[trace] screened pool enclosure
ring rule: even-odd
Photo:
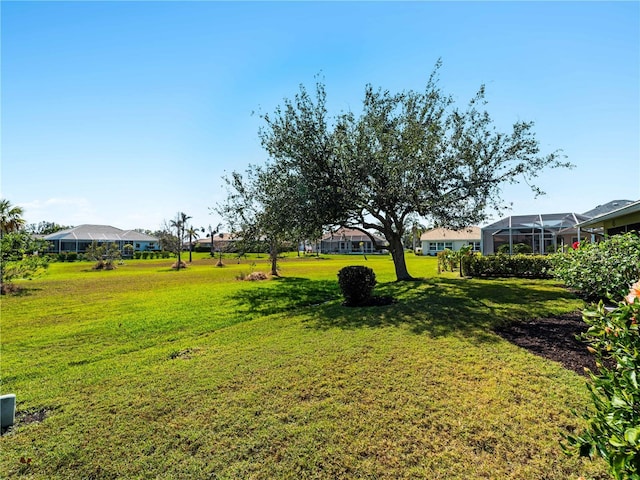
[[[487,255],[497,253],[501,251],[508,253],[514,253],[514,247],[523,244],[529,247],[533,253],[542,254],[554,252],[565,245],[570,245],[579,240],[580,233],[576,225],[581,222],[588,220],[590,217],[574,213],[557,213],[555,214],[543,214],[511,216],[502,219],[497,222],[482,228],[482,254]]]

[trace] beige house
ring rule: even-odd
[[[472,247],[472,251],[477,252],[481,251],[481,229],[476,226],[472,226],[457,231],[444,228],[435,228],[427,231],[421,235],[421,253],[424,255],[437,255],[438,252],[446,250],[458,251],[463,247],[469,245]]]

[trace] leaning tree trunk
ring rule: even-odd
[[[387,238],[387,239],[394,264],[397,281],[413,280],[413,277],[408,272],[405,259],[404,250],[401,237],[399,234],[394,234]]]

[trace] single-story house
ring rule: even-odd
[[[213,233],[213,251],[227,251],[232,249],[231,245],[239,239],[231,233]],[[212,250],[212,238],[208,235],[204,238],[199,238],[194,240],[194,248],[200,251],[205,250]],[[184,246],[185,250],[189,248],[189,242],[185,242]]]
[[[50,244],[49,253],[73,252],[78,253],[84,253],[89,245],[95,241],[99,244],[105,244],[116,243],[123,254],[126,254],[133,249],[132,251],[157,251],[161,249],[159,239],[155,237],[133,230],[123,230],[107,225],[81,225],[76,227],[63,230],[47,235],[42,238]],[[131,247],[125,249],[125,245],[131,245]]]
[[[640,199],[638,201],[627,203],[620,207],[611,211],[603,213],[587,220],[578,223],[577,227],[581,232],[587,233],[598,233],[608,235],[613,235],[633,231],[640,232]]]
[[[443,228],[434,228],[423,233],[420,238],[422,251],[422,255],[436,255],[438,252],[446,250],[458,251],[465,246],[471,246],[474,252],[481,252],[481,229],[476,226],[471,226],[464,229],[458,230],[454,230]]]
[[[345,254],[372,253],[381,252],[388,247],[388,242],[383,238],[374,234],[375,245],[372,241],[371,237],[359,230],[347,228],[343,227],[334,232],[325,233],[321,238],[320,243],[320,249],[321,253],[334,253]]]

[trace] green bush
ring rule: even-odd
[[[522,243],[516,243],[511,246],[511,251],[512,249],[513,254],[529,254],[533,253],[532,246]],[[503,244],[498,247],[498,253],[503,254],[510,254],[510,244]]]
[[[438,260],[438,273],[445,271],[453,272],[461,267],[462,258],[472,255],[471,246],[465,245],[460,248],[459,250],[455,251],[448,249],[443,250],[445,251],[438,252],[437,256]]]
[[[138,251],[134,252],[134,258],[136,259],[140,259],[142,255],[142,252]]]
[[[462,275],[466,276],[481,277],[508,277],[531,278],[550,278],[552,275],[551,263],[548,256],[536,255],[504,255],[500,254],[496,255],[484,256],[474,254],[462,256]]]
[[[56,254],[56,260],[59,262],[65,262],[66,260],[66,254],[63,252],[61,252]]]
[[[66,261],[69,262],[73,262],[77,260],[78,258],[78,254],[75,252],[68,252],[66,255]]]
[[[377,283],[374,271],[371,268],[363,266],[347,266],[338,271],[338,280],[341,291],[345,299],[345,305],[352,306],[365,305],[371,298],[373,289]]]
[[[615,479],[640,479],[640,388],[638,382],[640,375],[640,335],[638,322],[640,318],[640,299],[636,299],[633,304],[621,303],[614,310],[607,310],[602,303],[583,312],[584,321],[591,326],[581,337],[589,343],[589,350],[596,355],[598,373],[589,372],[591,381],[587,384],[595,407],[595,412],[589,411],[582,415],[587,421],[587,430],[580,434],[566,436],[567,443],[564,447],[566,453],[590,457],[601,456],[609,465],[611,473]]]
[[[142,253],[142,259],[147,259],[149,256],[149,252],[145,251],[143,252]]]
[[[438,273],[445,271],[453,272],[458,268],[459,260],[459,256],[453,251],[449,249],[446,249],[437,253],[438,265]]]
[[[582,242],[577,249],[572,249],[565,253],[558,253],[550,256],[555,276],[585,299],[592,301],[606,300],[617,302],[623,298],[632,283],[640,277],[640,236],[632,232],[619,235],[615,235],[599,243],[590,243]]]

